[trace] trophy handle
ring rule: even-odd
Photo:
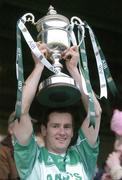
[[[32,22],[33,25],[36,25],[35,18],[33,14],[31,13],[28,13],[24,14],[21,18],[21,20],[25,21],[24,22],[24,23],[27,22]]]
[[[79,18],[75,16],[74,15],[71,19],[71,26],[72,30],[70,32],[71,40],[73,44],[73,45],[77,45],[78,47],[79,48],[85,36],[84,22]],[[82,33],[82,37],[78,45],[77,43],[74,31],[73,32],[74,26],[75,25],[77,25],[79,27],[79,31]]]

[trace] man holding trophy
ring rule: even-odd
[[[70,101],[66,102],[63,108],[62,101],[58,105],[57,99],[52,99],[52,108],[49,98],[47,98],[50,105],[43,119],[42,125],[40,125],[41,132],[44,140],[45,146],[39,147],[36,141],[29,113],[29,109],[37,91],[38,85],[44,69],[44,65],[35,54],[31,53],[35,63],[35,66],[32,72],[25,82],[23,89],[22,98],[22,108],[21,112],[20,121],[16,120],[13,129],[15,138],[14,139],[14,155],[18,171],[21,179],[34,180],[92,180],[94,173],[96,165],[97,158],[99,150],[99,145],[98,136],[100,124],[101,114],[101,107],[94,94],[93,95],[96,122],[95,127],[89,126],[90,120],[89,116],[87,115],[78,131],[78,138],[74,145],[71,146],[71,141],[74,135],[74,127],[77,122],[71,110],[71,105]],[[85,108],[87,114],[88,110],[88,95],[84,93],[82,80],[81,75],[77,66],[80,56],[79,58],[78,46],[72,46],[61,50],[60,57],[65,64],[69,74],[76,83],[78,85],[78,89],[74,87],[71,82],[71,91],[73,87],[72,93],[80,94],[81,100]],[[47,57],[50,53],[48,44],[37,42],[38,48],[43,55]],[[59,88],[58,90],[57,85],[53,87],[55,94],[55,87],[60,94],[59,89],[61,88],[63,83],[63,88],[66,89],[66,94],[69,87],[69,84],[64,88],[64,81]],[[60,71],[60,62],[56,62],[56,68],[58,63],[58,70]],[[44,100],[39,94],[39,101],[43,100],[42,104],[44,104]],[[46,96],[50,97],[50,94],[47,92],[43,94]],[[62,74],[60,72],[59,71],[58,75]],[[67,79],[64,74],[64,79]],[[58,106],[55,105],[56,101]],[[63,81],[61,79],[59,81]]]

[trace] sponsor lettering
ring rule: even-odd
[[[47,175],[47,180],[70,180],[73,179],[73,180],[82,180],[82,177],[78,173],[74,173],[75,174],[68,173],[64,175],[64,174],[56,174],[53,176],[53,175],[49,174]],[[56,176],[54,177],[54,176]]]

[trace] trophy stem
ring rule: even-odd
[[[53,62],[53,66],[58,70],[59,70],[60,73],[61,71],[61,70],[63,67],[61,63],[60,62],[61,58],[61,54],[60,53],[56,51],[57,52],[53,52],[51,58]]]

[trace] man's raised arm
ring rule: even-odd
[[[81,95],[81,99],[85,108],[86,112],[88,112],[88,95],[85,94],[83,90],[82,81],[82,79],[78,69],[77,66],[79,58],[78,48],[75,45],[68,50],[65,53],[64,51],[63,57],[65,61],[66,59],[66,65],[69,72],[73,78],[78,84],[80,88]],[[101,108],[99,103],[97,99],[93,93],[93,97],[95,112],[95,117],[96,121],[95,128],[93,126],[89,127],[89,119],[90,118],[86,117],[81,126],[82,129],[84,133],[90,144],[94,145],[97,139],[99,131],[100,126],[101,114]]]
[[[31,118],[29,114],[29,110],[36,93],[39,81],[43,70],[44,66],[35,56],[35,55],[32,54],[35,64],[35,66],[32,72],[25,82],[25,84],[23,88],[22,99],[22,110],[21,114],[20,121],[16,120],[13,127],[13,131],[15,136],[21,144],[26,144],[28,141],[32,133],[33,129],[31,121]],[[37,43],[38,47],[43,54],[47,52],[46,47],[44,44]]]

